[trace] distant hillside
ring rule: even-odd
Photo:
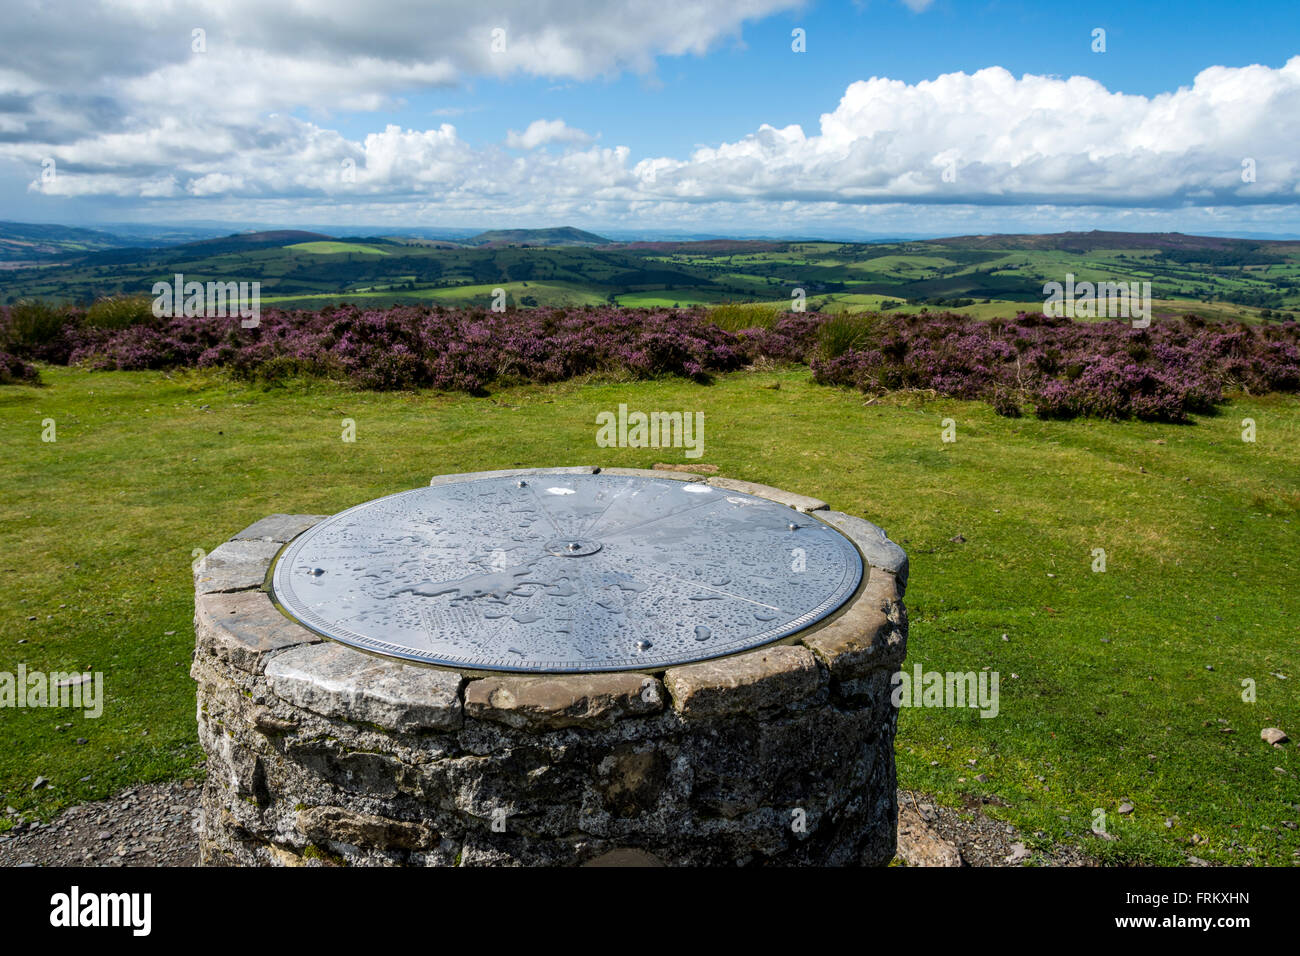
[[[112,234],[88,229],[51,224],[36,224],[1,221],[0,226],[0,261],[34,260],[59,256],[69,253],[81,253],[135,244]]]
[[[557,227],[559,228],[533,229],[491,230],[479,234],[465,241],[469,245],[517,245],[521,244],[559,246],[591,246],[611,244],[613,240],[572,227]]]
[[[1271,250],[1274,246],[1287,247],[1289,252],[1300,248],[1300,240],[1264,240],[1186,235],[1179,233],[1135,233],[1092,230],[1088,232],[1067,232],[1055,234],[985,235],[950,237],[919,241],[921,245],[957,246],[967,249],[1061,251],[1081,253],[1104,249],[1152,249],[1175,252],[1202,250],[1244,252],[1254,250]]]
[[[783,251],[789,247],[790,243],[764,240],[718,239],[707,239],[703,240],[691,240],[637,241],[620,243],[616,246],[621,249],[688,254],[710,254],[717,255]]]
[[[981,236],[886,243],[786,242],[747,239],[617,242],[574,228],[497,230],[462,239],[384,236],[382,229],[342,236],[299,230],[263,231],[153,247],[99,248],[90,243],[109,241],[91,231],[53,228],[56,243],[84,242],[82,250],[65,244],[55,257],[0,261],[0,304],[28,297],[87,303],[107,295],[145,295],[155,282],[181,273],[200,281],[259,281],[263,305],[318,308],[343,300],[381,307],[395,303],[487,308],[504,292],[508,304],[518,307],[612,305],[663,308],[750,302],[788,309],[800,297],[808,309],[827,311],[957,309],[988,319],[1043,307],[1045,285],[1074,273],[1096,281],[1148,281],[1158,314],[1286,321],[1300,309],[1300,242],[1112,232],[1067,233],[1042,236]],[[26,243],[43,239],[27,232]]]
[[[188,243],[174,248],[187,250],[207,256],[280,247],[298,243],[331,240],[335,237],[319,233],[291,230],[246,233]]]
[[[55,256],[61,261],[56,264],[80,271],[94,270],[103,275],[105,270],[113,270],[123,276],[149,266],[166,266],[170,263],[201,260],[227,255],[278,249],[298,243],[333,240],[329,235],[303,231],[281,230],[241,234],[177,243],[142,243],[138,241],[122,240],[111,245],[82,243],[66,240]],[[36,256],[19,257],[39,261]],[[46,271],[54,269],[55,265],[46,265]],[[54,256],[47,255],[41,258],[48,260]]]
[[[400,245],[437,249],[455,249],[464,248],[465,243],[446,239],[432,239],[390,235],[378,237],[382,240]]]

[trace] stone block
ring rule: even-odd
[[[194,579],[196,594],[228,592],[258,588],[263,585],[273,559],[281,544],[265,540],[233,540],[224,543],[206,555],[199,563],[194,572]]]
[[[761,710],[795,703],[815,694],[819,685],[819,672],[812,654],[807,648],[793,645],[779,645],[732,656],[668,669],[664,679],[676,710],[688,718],[718,717],[741,713],[756,714]]]
[[[195,601],[196,646],[200,653],[212,655],[247,673],[260,674],[268,658],[275,653],[298,645],[319,643],[322,638],[284,615],[276,608],[267,594],[261,591],[241,591],[232,593],[213,593],[197,594]]]
[[[607,725],[625,717],[656,713],[664,708],[664,693],[659,681],[647,675],[632,673],[593,673],[572,675],[496,675],[471,681],[465,689],[465,709],[468,716],[502,723],[518,728],[553,729],[578,725],[591,726]]]
[[[319,806],[301,810],[296,813],[296,828],[309,840],[315,842],[336,842],[365,848],[407,850],[428,848],[436,844],[436,835],[423,823],[396,820],[334,806]]]
[[[823,661],[836,681],[850,681],[879,668],[898,668],[906,654],[906,616],[895,575],[872,567],[861,591],[843,611],[824,625],[801,636],[800,641]]]
[[[568,466],[552,468],[529,468],[507,469],[440,475],[432,478],[429,484],[433,486],[477,479],[550,474],[558,475],[573,474],[594,474],[599,470],[593,466]]]
[[[288,514],[274,514],[259,520],[232,537],[231,541],[250,540],[275,542],[283,545],[321,521],[328,516],[320,515]]]
[[[840,512],[828,510],[820,513],[816,516],[834,527],[853,541],[869,565],[894,574],[901,590],[905,590],[909,569],[908,557],[901,547],[888,538],[884,530],[867,520]]]
[[[826,502],[807,496],[793,493],[769,486],[742,480],[713,476],[706,479],[708,485],[722,489],[745,493],[780,503],[801,512],[823,511],[829,507]]]
[[[454,670],[416,665],[370,655],[333,642],[298,647],[278,655],[269,661],[264,670],[272,691],[280,699],[323,716],[376,725],[399,732],[455,729],[462,724],[462,708],[458,694],[464,678]]]
[[[622,468],[600,468],[599,473],[605,475],[617,475],[633,477],[640,477],[691,482],[700,482],[704,480],[704,475],[658,469]]]

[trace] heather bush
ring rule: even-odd
[[[805,364],[814,356],[817,343],[817,331],[826,317],[812,313],[783,313],[771,327],[745,330],[741,335],[741,345],[750,363],[763,359],[776,362]]]
[[[761,362],[807,363],[818,383],[852,387],[873,394],[912,389],[991,403],[997,413],[1014,417],[1031,410],[1042,419],[1087,416],[1179,422],[1222,403],[1227,390],[1300,392],[1300,328],[1293,322],[1255,326],[1181,318],[1138,329],[1125,322],[1084,323],[1032,313],[984,322],[949,313],[829,316],[811,313],[781,313],[769,323],[733,331],[722,327],[704,310],[585,308],[504,312],[403,306],[379,310],[342,305],[314,312],[267,310],[256,328],[244,329],[236,318],[174,317],[109,329],[87,321],[75,310],[57,313],[61,325],[39,308],[20,313],[26,341],[43,337],[41,345],[9,348],[16,358],[75,363],[102,369],[221,368],[245,378],[278,383],[299,376],[323,376],[378,390],[427,388],[479,393],[494,385],[555,382],[592,375],[638,379],[671,374],[706,381],[708,376]],[[14,339],[15,308],[0,316],[7,341]]]
[[[0,385],[20,383],[35,384],[39,383],[39,375],[38,370],[19,357],[0,349]]]
[[[1240,389],[1255,393],[1300,390],[1300,331],[1294,322],[1278,326],[1212,324],[1200,319],[1163,322],[1141,330],[1125,322],[1081,323],[1027,312],[1012,320],[980,322],[961,315],[932,313],[919,316],[895,315],[883,320],[874,342],[833,357],[812,360],[815,381],[850,386],[875,394],[902,389],[931,389],[945,396],[989,401],[997,413],[1014,417],[1029,403],[1039,418],[1093,417],[1181,422],[1191,413],[1205,413],[1224,401],[1225,390]]]
[[[742,339],[690,312],[606,309],[516,311],[499,313],[404,307],[364,311],[351,305],[310,312],[265,311],[257,328],[247,329],[227,318],[181,317],[166,320],[155,327],[136,326],[113,333],[89,328],[82,331],[69,360],[96,368],[140,369],[182,366],[223,367],[240,376],[282,378],[288,371],[333,376],[369,389],[436,388],[480,393],[490,384],[558,381],[589,374],[614,374],[642,378],[669,373],[699,378],[743,366],[751,358]]]
[[[1015,390],[1004,386],[997,386],[994,391],[992,398],[992,405],[995,413],[1005,417],[1018,418],[1022,416],[1022,410]]]

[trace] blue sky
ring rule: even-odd
[[[739,139],[762,124],[815,126],[821,113],[832,110],[850,82],[880,75],[913,83],[947,73],[1001,65],[1015,74],[1088,75],[1113,90],[1151,96],[1190,84],[1200,70],[1211,65],[1244,66],[1257,63],[1279,68],[1300,50],[1300,8],[1294,0],[1271,0],[1247,6],[1205,2],[965,2],[938,0],[920,14],[893,0],[858,3],[809,3],[802,12],[783,12],[745,26],[740,39],[722,41],[706,56],[661,56],[651,75],[626,74],[584,82],[524,78],[472,80],[463,89],[405,93],[410,105],[390,114],[392,121],[416,128],[447,118],[472,142],[499,141],[503,129],[521,129],[538,116],[562,116],[570,125],[601,132],[602,142],[625,144],[641,155],[682,154],[700,145]],[[373,128],[373,116],[349,113],[336,118],[339,127],[358,137]],[[808,50],[804,58],[788,54],[793,27],[806,29]],[[1107,29],[1107,52],[1091,52],[1091,30]],[[465,111],[438,117],[436,110]]]
[[[931,0],[791,4],[782,0],[538,0],[522,3],[319,0],[307,5],[247,1],[153,5],[16,1],[10,35],[0,48],[0,218],[62,222],[219,220],[238,223],[485,227],[558,225],[732,234],[826,234],[1052,231],[1062,228],[1173,229],[1190,232],[1300,233],[1300,160],[1293,145],[1300,108],[1300,18],[1293,3],[1091,3]],[[795,27],[806,31],[806,53],[790,50]],[[1092,51],[1094,28],[1105,29],[1105,53]],[[489,33],[500,26],[504,49],[489,49]]]

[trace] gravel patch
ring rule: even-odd
[[[146,785],[124,790],[108,799],[72,806],[47,825],[38,821],[25,822],[0,835],[0,866],[194,866],[198,861],[196,828],[199,787],[193,779],[174,783]]]
[[[1098,866],[1096,861],[1075,846],[1056,844],[1048,850],[1029,849],[1025,837],[1013,826],[987,817],[979,809],[980,804],[976,800],[963,808],[944,807],[934,803],[925,794],[899,790],[900,813],[910,810],[923,822],[928,838],[941,840],[957,849],[963,866]]]
[[[125,790],[108,799],[70,807],[51,823],[26,822],[0,836],[0,866],[194,866],[198,860],[196,827],[200,789],[195,780],[148,785]],[[1097,863],[1075,847],[1059,845],[1049,851],[1027,850],[1025,840],[1015,828],[985,816],[976,806],[960,809],[938,806],[924,794],[899,790],[899,807],[913,810],[925,826],[929,838],[944,841],[959,852],[963,866],[1091,866]]]

